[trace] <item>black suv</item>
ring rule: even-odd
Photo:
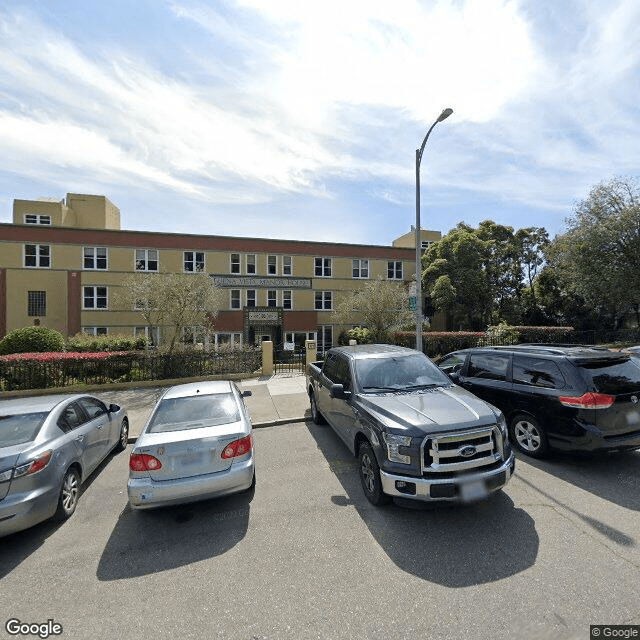
[[[626,354],[596,347],[568,345],[532,345],[501,347],[479,347],[456,351],[444,357],[438,365],[454,382],[502,410],[508,422],[510,440],[519,451],[532,457],[543,457],[550,448],[567,451],[620,451],[640,448],[640,367],[638,360]]]

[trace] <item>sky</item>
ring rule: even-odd
[[[516,228],[542,226],[553,236],[566,230],[566,218],[595,185],[617,176],[640,176],[640,2],[634,0],[325,0],[318,2],[295,0],[1,0],[0,5],[0,222],[11,222],[13,199],[64,198],[67,192],[105,195],[120,208],[123,229],[388,245],[415,225],[416,150],[444,107],[454,113],[432,129],[421,162],[421,227],[446,233],[461,221],[474,226],[487,219]]]

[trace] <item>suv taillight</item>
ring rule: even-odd
[[[588,392],[578,397],[565,396],[559,397],[560,403],[565,406],[574,408],[591,409],[601,409],[610,407],[615,401],[615,397],[609,395],[591,392]]]
[[[142,454],[132,453],[130,457],[129,465],[130,471],[152,471],[160,469],[162,466],[161,462],[156,458],[148,454]]]
[[[228,444],[223,450],[221,456],[222,459],[227,459],[244,455],[250,452],[252,448],[252,438],[250,435],[240,439],[239,439]]]

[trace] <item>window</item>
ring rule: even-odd
[[[90,421],[108,413],[107,409],[104,403],[97,399],[85,397],[80,399],[79,403],[85,411]]]
[[[507,376],[507,372],[509,365],[510,356],[499,354],[490,354],[480,353],[478,354],[471,354],[469,358],[468,372],[468,376],[478,378],[505,381]]]
[[[277,294],[276,290],[268,290],[267,293],[267,306],[270,307],[276,307],[277,305]]]
[[[84,419],[81,409],[77,403],[73,402],[64,409],[58,419],[57,424],[64,433],[68,433],[82,424]]]
[[[256,290],[247,290],[247,307],[253,308],[257,306],[256,303]]]
[[[433,241],[427,241],[423,240],[422,242],[421,240],[421,247],[423,254],[426,250],[430,249],[429,248],[433,243]]]
[[[286,291],[283,291],[283,309],[290,310],[292,309],[292,291],[288,290],[284,290]]]
[[[352,270],[353,278],[360,278],[365,279],[369,277],[369,261],[365,259],[354,259],[352,262]]]
[[[290,256],[283,256],[282,261],[283,276],[284,275],[292,275],[293,270],[292,269],[292,257]]]
[[[332,261],[330,258],[326,258],[316,257],[314,260],[314,273],[316,277],[331,277],[332,273]]]
[[[240,274],[240,254],[236,253],[232,253],[230,257],[230,274]]]
[[[337,361],[337,366],[336,371],[335,382],[343,385],[344,390],[350,391],[352,387],[351,380],[351,375],[349,365],[346,359],[339,357]]]
[[[216,341],[216,348],[221,347],[231,347],[238,348],[242,346],[242,333],[217,333],[215,337]]]
[[[246,273],[249,275],[256,274],[256,254],[248,254],[246,257]]]
[[[49,268],[51,264],[51,259],[50,245],[30,244],[26,244],[24,248],[25,249],[24,258],[24,267],[41,268]]]
[[[49,215],[35,214],[25,214],[24,219],[25,224],[51,225],[51,218]]]
[[[203,272],[205,269],[205,259],[204,252],[184,251],[184,261],[183,266],[184,272],[188,273]]]
[[[513,363],[513,371],[512,375],[514,383],[530,385],[539,387],[559,389],[565,387],[565,381],[559,368],[553,361],[515,355]]]
[[[155,326],[135,326],[134,329],[134,337],[144,336],[147,340],[150,346],[158,346],[160,342],[160,334],[159,327]]]
[[[388,279],[403,279],[403,266],[402,261],[388,261],[388,273],[387,275]]]
[[[135,250],[135,270],[139,271],[158,272],[158,250],[140,249]]]
[[[181,331],[181,343],[185,345],[195,346],[201,348],[206,347],[208,343],[205,327],[199,326],[184,326]]]
[[[107,286],[83,286],[83,309],[107,309]]]
[[[107,270],[107,247],[83,247],[83,269]]]
[[[108,327],[88,326],[90,327],[82,327],[82,332],[88,335],[98,336],[101,335],[108,335]]]
[[[46,316],[46,291],[28,291],[28,316],[37,317]]]
[[[332,310],[332,292],[328,291],[315,291],[315,310]]]
[[[271,255],[267,257],[267,274],[270,275],[277,275],[277,256]]]
[[[322,353],[332,347],[333,329],[332,325],[322,325],[317,327],[317,348],[319,353]]]
[[[232,289],[230,292],[230,309],[241,309],[240,293],[240,289]]]

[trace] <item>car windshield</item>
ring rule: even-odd
[[[399,391],[397,390],[423,389],[438,386],[447,386],[451,384],[448,378],[424,355],[417,353],[415,355],[377,358],[358,359],[355,364],[356,374],[360,385],[364,391],[376,392],[382,390]]]
[[[161,400],[153,416],[147,432],[154,433],[185,430],[220,425],[240,421],[240,415],[237,403],[232,393],[213,394],[181,397]]]
[[[36,413],[31,413],[8,415],[0,415],[0,447],[9,447],[33,441],[48,414],[47,412],[38,412]]]
[[[631,359],[627,360],[604,364],[596,363],[589,363],[582,366],[591,379],[595,387],[598,392],[612,395],[616,395],[628,393],[636,393],[640,391],[640,367],[635,364]]]

